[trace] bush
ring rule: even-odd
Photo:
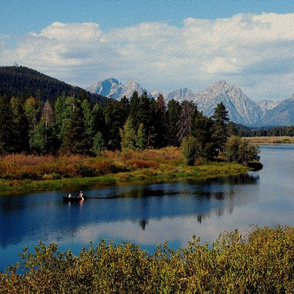
[[[259,159],[258,152],[259,154],[259,150],[258,146],[250,145],[248,141],[245,140],[240,137],[235,136],[231,136],[228,140],[225,146],[225,155],[228,161],[230,162],[234,162],[241,163],[247,166],[250,161],[258,161]]]
[[[174,251],[168,248],[167,243],[158,246],[154,254],[148,254],[138,246],[127,242],[117,245],[113,243],[108,244],[103,239],[95,248],[91,243],[89,249],[82,248],[78,256],[74,256],[70,250],[64,253],[58,251],[57,245],[52,244],[47,247],[41,242],[35,248],[35,253],[29,253],[25,247],[21,263],[7,268],[5,272],[0,274],[0,288],[3,293],[293,293],[294,289],[294,227],[279,227],[272,228],[267,227],[257,228],[243,235],[238,230],[222,234],[211,246],[200,243],[200,238],[193,237],[187,248]]]
[[[181,150],[185,160],[186,164],[191,166],[194,165],[196,158],[198,158],[200,154],[199,153],[199,148],[197,139],[191,136],[184,138],[181,145]]]

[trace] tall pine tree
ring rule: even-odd
[[[226,111],[225,105],[221,102],[222,103],[218,103],[214,111],[212,118],[214,120],[213,133],[212,138],[216,145],[219,151],[221,152],[223,151],[228,137],[227,128],[227,124],[229,121],[228,111]]]
[[[12,129],[13,123],[13,115],[10,104],[10,98],[5,94],[2,96],[0,96],[0,153],[2,154],[7,152],[8,153],[14,151],[13,140],[13,127]]]
[[[63,153],[85,154],[89,152],[86,135],[85,134],[85,130],[84,119],[80,101],[76,100],[71,117],[70,118],[69,123],[65,132],[64,138],[61,147],[62,154]]]
[[[173,99],[168,102],[167,118],[167,122],[168,132],[167,131],[168,139],[168,145],[173,146],[179,146],[180,144],[179,140],[177,135],[179,130],[178,127],[179,127],[178,122],[180,118],[181,107],[179,102]]]

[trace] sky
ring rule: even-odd
[[[86,88],[96,82],[112,77],[124,83],[132,79],[149,91],[159,90],[165,93],[184,87],[196,92],[204,90],[212,84],[220,80],[226,80],[228,84],[238,86],[253,101],[286,99],[292,97],[294,90],[294,0],[140,0],[0,0],[0,66],[10,66],[16,63],[39,71],[50,76],[71,84]]]

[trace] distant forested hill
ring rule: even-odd
[[[42,101],[48,100],[52,103],[57,98],[64,92],[68,96],[76,96],[85,90],[81,88],[73,86],[61,81],[43,74],[35,70],[26,67],[20,66],[9,66],[7,67],[0,67],[0,95],[16,96],[23,95],[31,95],[35,97],[40,97]],[[86,92],[93,104],[97,103],[102,106],[106,105],[107,98],[97,94],[93,94],[89,92]]]

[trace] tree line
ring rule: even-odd
[[[162,148],[168,146],[181,146],[186,155],[187,161],[193,160],[197,157],[202,157],[210,160],[220,153],[224,151],[228,138],[236,133],[235,124],[229,121],[228,113],[223,103],[217,105],[212,116],[208,117],[201,112],[193,102],[184,101],[180,103],[171,99],[167,104],[161,94],[157,99],[147,97],[146,93],[140,95],[135,91],[130,99],[123,97],[120,101],[114,100],[109,100],[104,107],[92,103],[86,92],[82,92],[75,98],[64,93],[53,102],[49,100],[43,101],[37,97],[23,95],[18,97],[11,97],[5,94],[0,97],[0,154],[11,153],[64,154],[78,154],[91,155],[100,154],[103,149],[114,150],[143,150],[147,148]]]
[[[238,135],[239,135],[243,137],[254,137],[275,136],[289,136],[293,137],[294,135],[294,126],[282,126],[254,127],[248,127],[241,125],[236,124],[236,127],[238,131]]]

